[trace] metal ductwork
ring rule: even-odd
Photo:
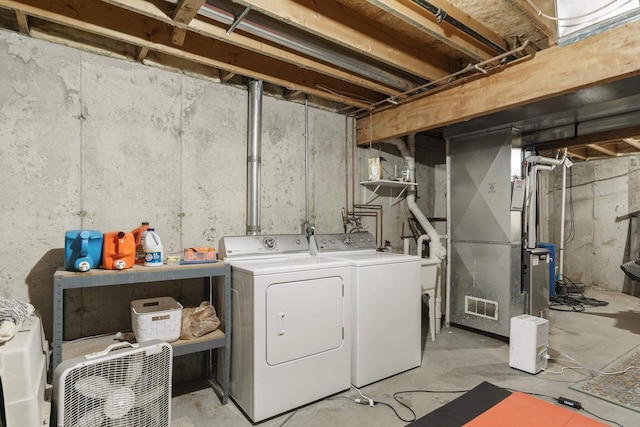
[[[251,11],[238,12],[231,7],[228,2],[220,0],[207,0],[205,4],[200,8],[199,13],[220,23],[248,33],[285,47],[358,74],[364,77],[398,90],[405,91],[428,82],[398,70],[386,69],[383,64],[374,62],[318,38],[313,38],[303,31],[258,13]],[[236,19],[236,16],[245,16],[241,19]]]
[[[248,127],[247,138],[247,195],[246,218],[246,235],[257,235],[261,233],[261,220],[260,216],[261,210],[261,183],[260,179],[261,159],[262,107],[263,82],[259,80],[254,80],[249,83]]]

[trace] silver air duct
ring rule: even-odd
[[[259,80],[254,80],[249,83],[248,129],[247,136],[247,178],[246,235],[257,235],[261,233],[261,222],[260,218],[261,206],[261,196],[260,192],[261,186],[260,178],[261,158],[262,105],[263,83]]]

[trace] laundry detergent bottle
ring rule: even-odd
[[[84,272],[99,266],[101,261],[103,241],[103,237],[101,232],[97,230],[70,230],[65,232],[65,268],[70,271],[75,271]]]
[[[145,256],[143,244],[146,233],[149,226],[149,222],[142,222],[141,226],[131,231],[134,237],[136,246],[136,256],[135,263],[140,264],[144,263],[144,256]]]
[[[161,241],[159,237],[155,232],[154,228],[147,228],[143,243],[144,253],[145,253],[144,262],[144,266],[150,267],[159,266],[163,265],[163,249]]]

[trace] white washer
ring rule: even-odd
[[[351,381],[354,386],[360,387],[421,365],[422,352],[421,345],[421,257],[377,251],[375,241],[371,233],[357,233],[353,234],[332,234],[318,235],[314,237],[317,254],[348,260],[352,266],[352,314],[351,319],[352,333]]]
[[[309,255],[309,242],[303,235],[272,235],[268,236],[242,236],[222,237],[219,250],[231,265],[232,303],[232,333],[230,395],[252,421],[257,422],[349,388],[350,384],[350,357],[351,353],[350,324],[351,270],[347,261]]]

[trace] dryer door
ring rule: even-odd
[[[343,346],[344,337],[343,278],[336,276],[290,282],[276,283],[268,286],[266,293],[266,324],[267,330],[266,351],[267,363],[272,366],[332,350]]]

